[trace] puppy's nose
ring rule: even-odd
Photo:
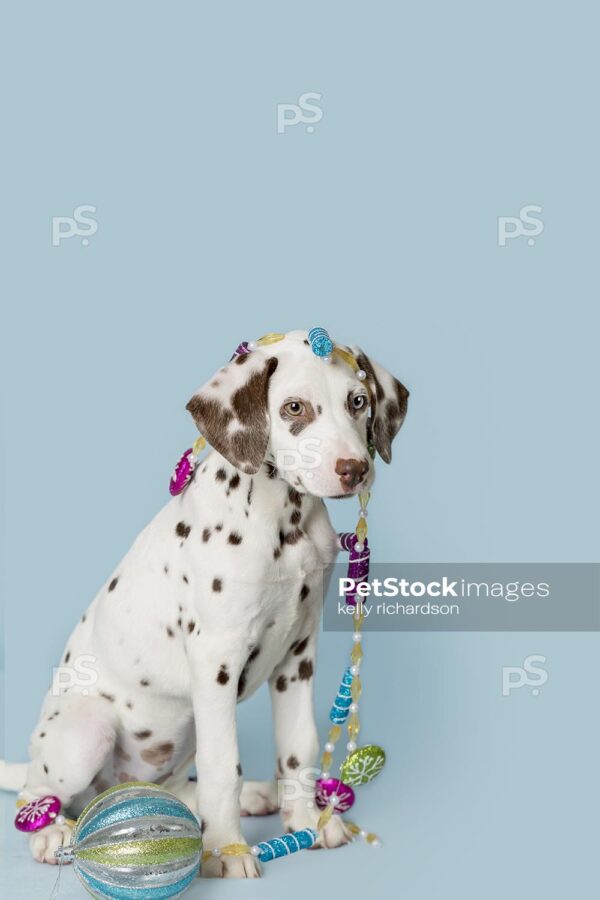
[[[345,490],[350,490],[356,487],[365,477],[369,469],[369,462],[365,459],[361,460],[353,459],[340,459],[336,461],[335,471],[339,475],[342,485]]]

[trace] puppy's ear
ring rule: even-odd
[[[217,372],[215,376],[191,398],[186,407],[193,417],[198,429],[210,444],[234,466],[249,474],[256,473],[264,460],[268,447],[270,424],[267,401],[270,378],[277,368],[278,360],[259,350],[238,357]]]
[[[375,448],[385,462],[390,463],[392,458],[391,445],[394,438],[402,425],[406,415],[409,392],[405,386],[380,365],[372,361],[359,347],[352,347],[352,352],[355,357],[360,368],[366,372],[366,381],[369,387],[371,398],[371,417],[370,422],[372,439]]]

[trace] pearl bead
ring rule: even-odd
[[[324,363],[331,363],[332,359],[332,357],[330,356],[325,356],[321,358]]]
[[[357,744],[353,741],[349,741],[346,746],[347,751],[351,753],[352,752],[356,750],[357,746]]]
[[[331,777],[329,772],[325,772],[325,771],[321,773],[321,779],[325,780],[329,780],[330,778]]]
[[[354,547],[355,551],[359,553],[360,553],[364,550],[364,546],[362,543],[358,542],[357,542]]]
[[[326,752],[331,753],[335,750],[335,746],[333,742],[328,742],[324,744],[324,748]]]
[[[257,349],[258,345],[256,341],[252,341],[248,342],[248,350],[250,351],[254,351]]]
[[[382,842],[378,839],[377,838],[370,842],[372,847],[376,848],[380,848],[382,844]]]
[[[359,643],[362,639],[362,634],[359,632],[355,632],[353,635],[353,642],[355,643]]]
[[[350,712],[353,713],[357,713],[359,708],[359,707],[358,703],[352,703],[349,708]]]
[[[330,795],[329,800],[330,805],[334,806],[338,803],[338,798],[336,794],[335,793]]]
[[[356,374],[358,379],[362,381],[365,380],[366,376],[366,372],[364,370],[360,369],[356,372]]]
[[[256,845],[255,845],[251,847],[250,852],[255,857],[259,855],[261,851],[260,852],[260,848]]]
[[[357,665],[352,665],[350,668],[350,673],[354,676],[358,675],[359,673],[359,666]]]
[[[219,857],[221,856],[221,852],[220,848],[213,848],[211,852],[213,857]]]
[[[66,822],[64,815],[57,815],[55,819],[55,824],[60,825],[64,825]]]
[[[361,508],[359,512],[359,517],[364,518],[366,518],[368,515],[368,510],[364,508]]]
[[[364,839],[366,839],[367,835],[367,831],[363,829],[361,829],[360,832],[360,837]]]

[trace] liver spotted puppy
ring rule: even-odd
[[[318,746],[313,711],[315,657],[326,570],[339,548],[322,498],[348,497],[369,488],[375,475],[367,444],[371,441],[386,463],[391,460],[391,443],[405,418],[408,390],[357,348],[347,348],[367,375],[362,382],[352,367],[338,357],[326,364],[312,353],[305,332],[291,332],[280,342],[235,358],[194,395],[186,406],[213,450],[197,467],[192,481],[183,494],[172,499],[141,533],[72,632],[30,743],[31,761],[27,767],[2,767],[0,779],[8,788],[24,787],[27,800],[55,793],[73,816],[97,793],[122,781],[141,780],[163,784],[202,817],[206,848],[243,841],[239,816],[272,813],[278,806],[276,782],[243,782],[236,730],[236,705],[268,680],[271,692],[277,753],[277,777],[287,781],[282,819],[287,830],[315,827],[318,814],[306,785],[306,770],[315,765]],[[203,867],[203,875],[256,877],[260,864],[249,856],[212,858]],[[68,826],[55,824],[31,836],[31,850],[38,861],[54,863],[54,850],[69,837]],[[340,818],[334,816],[321,834],[320,845],[335,848],[350,838]],[[196,762],[197,782],[188,781],[189,766]]]

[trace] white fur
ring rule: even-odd
[[[201,464],[185,493],[171,500],[141,533],[68,638],[61,666],[73,679],[66,689],[59,673],[44,702],[40,719],[32,736],[24,797],[55,793],[74,816],[97,792],[124,780],[160,782],[199,811],[205,825],[205,848],[243,841],[239,814],[265,814],[277,807],[275,783],[249,783],[242,789],[235,721],[238,681],[245,671],[244,700],[269,679],[273,701],[279,777],[293,781],[315,764],[318,747],[313,712],[312,685],[325,570],[337,554],[337,541],[321,497],[346,493],[335,470],[336,459],[366,456],[366,415],[352,418],[345,405],[348,392],[365,390],[350,368],[342,363],[323,364],[305,346],[305,333],[294,332],[280,344],[258,350],[243,365],[231,364],[218,372],[206,390],[222,403],[270,358],[276,356],[279,364],[269,386],[267,457],[273,462],[288,451],[302,454],[301,440],[310,437],[319,442],[319,464],[280,470],[275,478],[264,465],[254,475],[236,468],[215,450]],[[290,396],[306,398],[323,412],[295,437],[279,411]],[[295,829],[316,825],[317,814],[305,789],[303,795],[289,802],[283,812],[284,826]],[[208,861],[203,874],[254,877],[260,872],[251,856]],[[34,858],[53,863],[55,849],[68,835],[68,829],[51,826],[30,840]],[[349,840],[343,824],[335,816],[320,839],[323,846],[336,846]],[[7,787],[20,787],[25,772],[0,770],[0,778]],[[196,762],[198,785],[188,782],[187,771]],[[361,487],[371,484],[373,467]],[[292,518],[297,509],[302,515],[299,523]]]

